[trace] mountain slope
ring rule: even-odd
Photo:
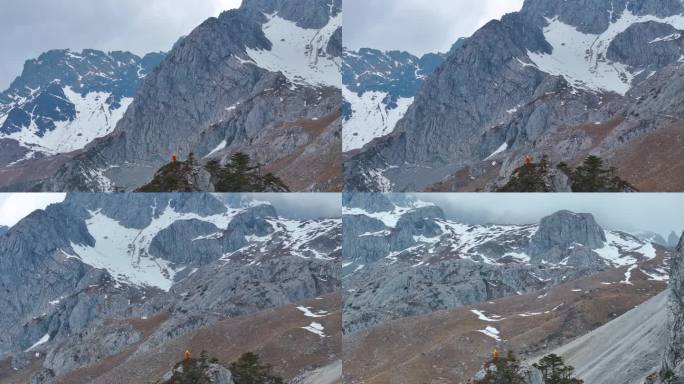
[[[153,348],[163,348],[176,338],[210,326],[216,322],[306,300],[339,290],[340,219],[294,220],[279,217],[272,206],[231,195],[223,201],[209,194],[69,194],[64,202],[33,213],[21,221],[0,239],[0,286],[5,294],[0,300],[5,312],[0,322],[0,359],[9,365],[6,371],[36,370],[35,364],[54,376],[63,376],[80,369],[89,369],[127,351],[141,353]]]
[[[341,2],[337,0],[312,0],[294,3],[275,0],[246,0],[240,9],[227,11],[216,18],[210,18],[181,40],[148,78],[123,118],[111,134],[90,145],[46,180],[28,188],[57,191],[109,191],[117,189],[134,190],[147,182],[158,168],[167,163],[174,154],[184,161],[192,152],[198,158],[226,161],[235,151],[247,153],[266,170],[283,179],[292,191],[340,190],[340,140],[341,130],[339,106],[341,99],[339,72],[341,64]]]
[[[626,269],[625,281],[638,271],[654,281],[667,281],[666,270],[670,252],[666,248],[643,241],[632,235],[617,231],[604,230],[594,220],[592,215],[560,211],[542,219],[538,225],[469,225],[445,219],[440,207],[397,195],[367,194],[346,194],[342,216],[344,221],[342,273],[345,311],[344,332],[349,334],[392,319],[425,314],[440,310],[457,308],[548,288],[604,271]]]
[[[345,356],[345,383],[384,383],[451,382],[464,383],[471,379],[491,357],[492,349],[501,351],[514,350],[522,360],[544,355],[603,325],[609,326],[616,318],[631,311],[635,306],[646,306],[646,302],[666,290],[666,283],[650,280],[644,274],[634,273],[629,284],[623,283],[626,267],[606,271],[527,294],[511,296],[457,309],[443,310],[386,322],[343,337]],[[603,381],[585,381],[598,383]]]
[[[667,300],[670,291],[665,291],[614,320],[595,330],[551,352],[563,357],[566,362],[575,367],[576,376],[588,383],[593,382],[600,383],[617,382],[627,384],[641,384],[653,372],[659,368],[662,356],[663,347],[666,343],[667,327]]]
[[[462,190],[491,189],[506,182],[528,154],[539,160],[545,153],[553,164],[564,162],[573,166],[590,154],[599,156],[618,169],[618,175],[643,191],[675,191],[684,188],[673,176],[682,171],[682,159],[677,149],[682,141],[681,128],[683,114],[679,103],[670,102],[682,98],[682,40],[679,32],[684,26],[683,5],[677,1],[613,1],[579,2],[527,0],[521,11],[488,23],[449,55],[446,61],[426,81],[423,89],[391,135],[376,140],[346,162],[345,175],[348,190],[371,191]]]
[[[95,50],[85,50],[79,53],[68,50],[52,50],[41,55],[36,59],[27,61],[22,74],[11,83],[10,88],[0,94],[0,139],[5,147],[13,147],[12,151],[5,151],[1,165],[9,165],[34,158],[69,152],[83,148],[95,139],[109,134],[123,115],[143,80],[165,56],[159,52],[142,57],[126,52],[103,52]]]
[[[434,71],[444,60],[446,55],[439,53],[426,54],[419,58],[407,52],[396,51],[382,52],[378,50],[363,48],[358,51],[344,50],[343,63],[342,67],[344,126],[343,151],[347,152],[359,149],[376,137],[381,137],[391,133],[398,120],[402,118],[426,77]]]

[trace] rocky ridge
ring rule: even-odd
[[[139,353],[165,345],[177,338],[220,321],[316,297],[338,289],[341,227],[340,219],[294,220],[279,217],[272,206],[234,196],[223,201],[209,194],[69,194],[64,202],[33,213],[14,226],[0,240],[0,285],[6,293],[1,300],[6,310],[0,325],[5,332],[0,337],[0,361],[11,361],[11,372],[18,372],[38,364],[51,375],[59,377],[94,365],[132,348]]]
[[[429,77],[393,133],[375,140],[345,162],[346,188],[351,191],[417,191],[429,189],[460,190],[490,189],[505,182],[523,162],[526,154],[538,159],[547,153],[552,163],[577,164],[588,155],[597,155],[618,169],[618,175],[642,191],[681,191],[682,185],[671,177],[681,172],[682,160],[676,149],[681,141],[682,106],[671,101],[679,98],[682,91],[682,44],[681,31],[684,27],[682,4],[677,1],[617,1],[579,2],[527,0],[521,11],[488,23],[451,53],[444,63]],[[657,154],[648,148],[661,147]]]
[[[446,219],[440,207],[414,200],[393,200],[395,195],[371,194],[345,196],[343,212],[344,233],[342,271],[345,306],[344,329],[348,334],[387,320],[433,312],[437,310],[456,308],[512,295],[519,295],[547,288],[606,270],[629,267],[629,275],[638,269],[655,281],[667,280],[667,260],[657,258],[659,247],[624,232],[605,230],[596,223],[592,215],[561,211],[542,219],[538,225],[469,225]],[[661,260],[654,265],[646,267],[638,264],[650,260]]]
[[[235,152],[247,153],[266,170],[283,179],[294,191],[337,190],[341,188],[340,163],[341,121],[340,117],[341,89],[339,74],[341,63],[341,0],[311,0],[297,3],[274,0],[247,0],[239,9],[227,11],[216,18],[210,18],[181,40],[149,76],[114,132],[90,145],[58,169],[55,174],[36,184],[17,188],[50,191],[109,191],[117,189],[134,190],[148,181],[157,169],[168,162],[174,154],[183,160],[191,153],[201,158],[225,161]]]
[[[109,134],[123,115],[146,76],[155,68],[164,57],[164,53],[152,53],[141,57],[128,52],[109,52],[87,49],[80,52],[65,50],[52,50],[26,62],[22,74],[13,81],[8,89],[0,94],[0,142],[4,149],[0,165],[9,166],[28,160],[81,149],[97,138]]]

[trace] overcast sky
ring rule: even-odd
[[[7,226],[12,226],[32,212],[39,209],[43,209],[51,204],[63,201],[66,194],[54,193],[6,193],[0,195],[0,225]]]
[[[680,235],[684,228],[684,194],[653,194],[637,193],[635,194],[414,194],[421,200],[433,202],[440,206],[448,217],[470,223],[530,224],[537,223],[539,219],[560,210],[568,210],[580,213],[592,213],[600,225],[606,229],[615,229],[629,232],[652,231],[667,236],[673,229]]]
[[[218,15],[223,10],[239,7],[242,0],[58,0],[10,0],[2,2],[0,45],[0,90],[5,90],[13,79],[20,74],[25,61],[51,49],[67,49],[80,50],[90,48],[107,51],[118,50],[130,51],[139,55],[155,51],[168,51],[177,40],[209,17]]]
[[[499,19],[502,15],[521,9],[523,0],[359,0],[344,0],[344,32],[343,36],[344,46],[357,50],[363,47],[374,48],[382,50],[404,50],[419,55],[430,52],[446,52],[459,37],[467,37],[492,19]]]
[[[290,218],[305,219],[323,218],[340,217],[342,208],[340,194],[336,193],[255,193],[247,195],[259,201],[269,201],[275,208],[279,215]]]

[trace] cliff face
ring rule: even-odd
[[[663,383],[676,383],[684,377],[684,234],[679,242],[671,264],[671,270],[670,287],[671,291],[669,305],[670,309],[669,330],[670,335],[660,377]]]
[[[548,288],[607,270],[630,267],[636,268],[639,263],[656,257],[656,250],[651,243],[622,232],[605,230],[598,225],[591,214],[560,211],[542,219],[538,225],[471,225],[448,219],[439,206],[391,194],[345,194],[343,214],[344,229],[342,240],[343,247],[344,331],[350,334],[392,319],[426,314],[439,310],[451,309]],[[666,278],[660,271],[646,270],[660,278]]]
[[[133,190],[145,184],[160,167],[168,162],[174,154],[184,161],[192,152],[198,159],[226,161],[234,152],[245,152],[266,171],[276,174],[294,191],[337,190],[341,189],[341,116],[341,0],[313,0],[302,2],[267,0],[246,0],[240,9],[227,11],[216,18],[208,19],[175,45],[168,55],[149,76],[112,134],[90,145],[55,173],[31,188],[49,191],[92,191]]]
[[[212,194],[69,194],[65,201],[29,215],[0,237],[0,305],[4,309],[0,321],[0,360],[11,359],[13,372],[35,364],[40,365],[58,377],[94,365],[125,350],[142,352],[165,345],[181,336],[226,319],[313,298],[339,289],[340,219],[294,220],[279,217],[273,206],[232,196],[222,201]]]
[[[590,154],[598,155],[619,169],[619,176],[641,190],[680,190],[681,182],[672,180],[674,168],[681,170],[681,157],[674,148],[682,137],[680,126],[684,116],[681,104],[670,103],[671,97],[681,97],[683,72],[679,59],[684,51],[680,32],[684,27],[681,2],[675,1],[528,1],[521,11],[488,23],[451,52],[443,64],[429,77],[392,133],[369,143],[361,151],[350,156],[345,166],[346,189],[361,191],[399,191],[492,189],[494,183],[504,184],[521,164],[526,154],[538,159],[546,153],[552,162],[573,164]],[[665,137],[677,138],[655,154],[642,142]],[[639,160],[645,156],[653,157],[647,166]]]

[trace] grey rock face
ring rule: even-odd
[[[311,298],[338,290],[340,285],[341,221],[336,219],[297,221],[280,218],[272,206],[260,204],[240,196],[223,196],[219,199],[209,194],[71,194],[63,202],[33,213],[18,223],[0,238],[0,288],[4,293],[0,299],[4,311],[0,321],[0,359],[13,358],[14,368],[23,369],[36,353],[45,357],[44,367],[57,376],[85,367],[89,367],[124,350],[150,350],[175,338],[223,319]],[[137,282],[131,276],[149,273],[145,263],[167,266],[159,271],[170,280],[170,288]],[[123,250],[131,239],[120,233],[138,233],[127,249],[136,248],[134,255],[113,253],[100,243],[108,239],[121,243]],[[92,220],[103,215],[119,224],[111,225],[106,238],[93,234]],[[92,249],[111,260],[102,270],[91,265],[82,248]],[[142,332],[141,324],[159,324]],[[130,268],[117,269],[110,266],[130,264]],[[36,375],[35,380],[52,380],[47,376]],[[149,242],[149,248],[137,245],[136,241]],[[172,280],[168,275],[172,269],[175,273]]]
[[[222,366],[217,364],[211,364],[207,371],[207,375],[211,383],[216,384],[233,384],[234,382],[232,378],[232,374],[229,370]]]
[[[612,240],[608,241],[605,231],[597,224],[592,215],[561,211],[542,219],[539,225],[506,226],[502,225],[469,225],[446,219],[440,208],[413,201],[414,208],[399,210],[393,201],[394,195],[357,194],[353,198],[345,196],[342,271],[343,298],[344,302],[343,329],[345,333],[353,333],[388,320],[462,307],[513,295],[530,293],[613,268],[613,261],[603,258],[597,250],[608,246],[620,255],[646,259],[618,244],[648,243],[625,233],[610,231]],[[385,211],[373,211],[369,209],[384,205],[391,206]]]
[[[122,326],[85,330],[81,332],[75,337],[69,339],[54,348],[47,354],[44,366],[48,369],[52,370],[57,376],[74,370],[79,368],[86,367],[103,359],[121,352],[131,345],[141,340],[143,334],[136,330],[130,325]]]
[[[343,193],[343,206],[350,208],[359,208],[371,213],[387,211],[391,211],[395,206],[390,199],[389,195],[380,193],[359,194],[353,193]]]
[[[567,211],[561,211],[542,219],[538,230],[532,238],[530,246],[530,252],[533,262],[539,262],[538,258],[546,258],[546,260],[556,263],[562,260],[556,258],[548,259],[550,253],[556,250],[564,250],[573,245],[585,246],[591,249],[601,248],[604,244],[606,240],[605,234],[603,230],[595,221],[592,214],[578,214]]]
[[[198,267],[208,264],[216,259],[217,255],[221,255],[221,243],[217,241],[216,236],[222,236],[220,230],[213,224],[199,220],[189,220],[187,221],[179,221],[158,233],[154,238],[150,246],[150,254],[155,256],[162,257],[177,264]]]
[[[116,121],[110,122],[108,118],[114,118],[112,112],[122,108],[123,98],[132,98],[141,85],[143,80],[164,57],[163,53],[154,53],[141,57],[128,52],[111,52],[107,53],[95,50],[85,50],[81,52],[74,52],[67,50],[52,50],[26,62],[22,74],[13,81],[9,88],[0,94],[0,135],[10,135],[29,130],[32,125],[36,128],[31,133],[41,138],[58,129],[68,129],[57,125],[75,122],[86,118],[90,121],[101,121],[105,126],[92,126],[94,132],[108,132],[112,130]],[[7,165],[22,161],[29,154],[36,159],[59,152],[59,148],[66,148],[61,152],[69,152],[74,149],[71,143],[65,142],[54,148],[43,148],[34,141],[4,140],[4,146],[16,146],[13,151],[5,151],[0,161],[0,165]],[[68,89],[81,97],[102,93],[96,101],[102,104],[102,111],[77,111],[75,96],[68,97],[64,94]],[[95,115],[99,114],[107,116],[100,119]],[[78,113],[90,114],[86,117],[78,115]],[[79,136],[89,133],[80,131]],[[107,100],[99,100],[105,96]],[[123,114],[123,110],[115,115]]]
[[[268,0],[249,0],[239,9],[225,12],[218,17],[209,19],[180,41],[156,69],[149,75],[128,111],[112,134],[87,148],[73,160],[64,165],[55,176],[34,187],[41,190],[110,191],[117,188],[133,190],[146,183],[157,169],[168,162],[173,154],[184,160],[192,152],[199,158],[209,157],[223,161],[236,151],[246,152],[257,162],[265,166],[272,165],[271,171],[282,177],[291,190],[333,190],[339,184],[340,176],[328,167],[312,174],[299,171],[299,178],[290,167],[303,168],[308,164],[313,167],[333,164],[339,151],[341,126],[339,119],[340,89],[335,87],[291,83],[286,76],[258,67],[249,57],[249,50],[271,51],[273,44],[264,34],[263,25],[268,21],[267,16],[277,12],[278,16],[296,22],[301,28],[320,28],[341,10],[340,0],[314,0],[299,2]],[[339,33],[335,33],[327,47],[323,47],[322,55],[340,53]],[[330,176],[319,179],[324,172]]]
[[[608,59],[627,64],[633,67],[644,68],[655,71],[677,61],[681,56],[684,41],[681,37],[683,33],[668,24],[653,22],[646,22],[632,25],[624,32],[620,34],[612,41],[607,53]]]
[[[529,272],[535,272],[537,268],[512,266],[504,268],[462,260],[438,263],[422,268],[417,268],[405,263],[399,263],[389,266],[383,263],[376,263],[361,270],[343,280],[344,298],[343,326],[345,333],[353,333],[379,323],[392,319],[425,314],[440,310],[457,308],[523,292],[530,292],[547,286]]]
[[[664,21],[641,21],[630,26],[605,44],[605,52],[592,48],[586,52],[580,48],[576,55],[585,55],[586,63],[566,65],[587,65],[586,72],[591,73],[594,63],[611,62],[626,68],[621,81],[630,89],[622,94],[577,81],[536,65],[529,57],[551,54],[569,43],[554,42],[558,47],[552,46],[545,35],[545,30],[555,18],[576,28],[583,33],[602,33],[626,11],[636,15],[663,17],[682,14],[682,4],[676,1],[526,1],[523,10],[487,24],[451,53],[444,63],[428,78],[404,117],[391,135],[374,141],[345,161],[345,188],[350,191],[492,190],[504,184],[522,163],[525,154],[539,160],[546,153],[552,163],[576,163],[592,153],[619,169],[623,178],[640,189],[658,189],[644,181],[651,176],[646,169],[635,170],[631,157],[641,137],[666,135],[672,124],[682,118],[680,106],[669,103],[660,93],[668,93],[672,97],[681,92],[681,66],[675,62],[681,57],[681,33]],[[553,181],[559,191],[567,190],[567,182]],[[667,165],[675,159],[657,160]],[[657,176],[667,181],[665,172]],[[676,191],[680,187],[662,186]]]
[[[679,242],[671,264],[670,290],[671,290],[669,301],[670,316],[668,325],[669,331],[668,344],[662,369],[660,374],[661,380],[665,383],[675,383],[679,379],[684,378],[684,234]]]
[[[303,28],[318,29],[326,25],[331,16],[335,16],[342,11],[342,0],[306,0],[294,2],[285,0],[246,0],[244,7],[250,9],[256,10],[270,14],[276,12],[285,19],[297,22],[297,25]]]
[[[45,369],[40,372],[32,377],[31,380],[30,384],[50,384],[54,383],[54,381],[55,375],[53,371],[49,369]]]
[[[663,17],[684,13],[684,6],[678,0],[642,0],[638,1],[622,0],[581,0],[569,3],[564,1],[526,0],[521,13],[531,16],[553,17],[558,16],[561,21],[575,27],[582,32],[598,34],[606,30],[611,22],[615,22],[624,9],[638,15],[645,15],[650,14]]]
[[[680,238],[673,230],[668,237],[667,242],[669,246],[674,248],[675,247],[677,246]]]

